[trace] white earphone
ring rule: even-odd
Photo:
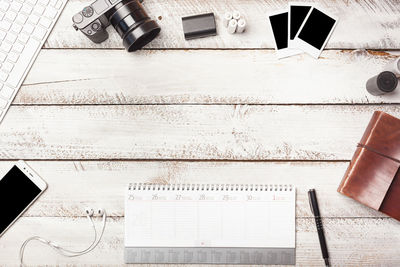
[[[23,260],[25,248],[30,241],[35,240],[40,242],[51,247],[58,253],[66,257],[75,257],[83,255],[88,253],[94,249],[99,243],[103,235],[105,229],[107,216],[105,210],[100,208],[95,211],[90,208],[85,208],[85,214],[92,226],[94,230],[94,239],[90,246],[84,250],[80,251],[75,251],[66,249],[61,247],[56,243],[45,239],[38,236],[34,236],[26,240],[21,246],[19,256],[20,262],[20,266],[24,266]],[[97,232],[92,216],[102,216],[102,227],[99,238],[97,240]]]

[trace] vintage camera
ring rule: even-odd
[[[73,27],[83,33],[92,41],[99,44],[109,38],[105,27],[108,27],[111,23],[123,40],[123,44],[127,51],[130,52],[140,49],[154,39],[160,31],[160,28],[157,23],[148,16],[141,3],[144,0],[138,1],[140,0],[97,0],[90,5],[85,7],[82,11],[73,16]]]

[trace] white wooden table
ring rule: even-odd
[[[303,55],[277,61],[274,56],[272,35],[266,21],[266,13],[286,6],[288,2],[280,0],[217,0],[145,1],[145,8],[162,28],[161,35],[144,50],[129,54],[123,50],[121,38],[110,28],[110,39],[100,45],[93,44],[71,26],[71,17],[90,1],[70,0],[22,87],[5,119],[0,125],[0,170],[2,175],[17,159],[25,159],[48,183],[49,189],[0,240],[0,265],[17,265],[19,247],[26,238],[35,235],[46,237],[70,248],[83,249],[90,243],[93,233],[83,214],[84,206],[104,207],[110,216],[103,240],[91,254],[67,260],[41,244],[31,244],[26,254],[26,262],[33,265],[123,265],[124,189],[128,182],[253,183],[292,183],[297,187],[296,260],[298,266],[322,266],[321,252],[307,198],[307,189],[317,188],[332,263],[337,266],[400,266],[400,223],[340,195],[336,190],[360,138],[374,110],[382,110],[400,117],[400,92],[385,97],[373,97],[365,91],[365,81],[380,71],[383,65],[400,54],[400,0],[334,0],[320,1],[320,5],[340,17],[340,21],[319,61]],[[184,41],[180,17],[211,11],[217,15],[218,36],[190,41]],[[248,31],[240,35],[229,35],[219,19],[225,11],[235,9],[244,14],[248,22]]]

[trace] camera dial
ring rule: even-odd
[[[87,17],[91,17],[93,14],[93,8],[89,6],[88,6],[84,8],[83,8],[82,12],[83,16]]]

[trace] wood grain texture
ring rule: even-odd
[[[206,105],[165,105],[99,106],[15,106],[10,109],[2,124],[0,154],[3,159],[157,159],[216,160],[350,160],[359,141],[374,111],[380,109],[400,118],[400,106],[335,106],[284,106]]]
[[[273,38],[266,19],[266,13],[288,6],[285,0],[265,0],[171,1],[145,0],[145,9],[162,27],[161,35],[143,51],[132,54],[124,52],[120,37],[109,27],[110,39],[98,46],[79,33],[73,30],[71,16],[92,1],[70,0],[39,56],[5,119],[0,125],[0,178],[16,159],[35,159],[29,163],[49,184],[48,190],[0,240],[0,266],[17,266],[19,247],[26,238],[36,234],[56,241],[71,248],[84,249],[92,238],[90,226],[82,215],[84,206],[103,207],[111,214],[103,241],[93,253],[79,258],[64,259],[40,244],[31,244],[28,249],[26,261],[32,265],[89,266],[119,266],[123,264],[124,188],[128,182],[193,183],[291,183],[297,187],[296,218],[297,266],[323,266],[314,222],[310,213],[306,193],[312,187],[317,189],[332,262],[336,266],[399,266],[400,223],[337,193],[336,189],[360,138],[374,110],[382,110],[400,118],[400,92],[378,98],[368,95],[365,89],[366,80],[381,71],[383,65],[400,55],[399,14],[400,4],[399,0],[321,0],[317,4],[341,18],[327,46],[319,61],[303,55],[277,61],[272,50]],[[183,39],[181,16],[209,12],[216,13],[218,36],[189,41]],[[249,26],[243,35],[229,35],[219,19],[226,11],[235,9],[243,13]],[[389,50],[385,52],[343,50],[359,48]]]
[[[46,192],[27,212],[24,216],[45,216],[49,217],[68,216],[82,216],[84,207],[88,206],[105,208],[110,216],[124,216],[124,194],[127,184],[133,182],[174,183],[267,184],[292,184],[296,186],[297,196],[297,202],[296,214],[297,218],[311,217],[307,196],[307,191],[311,188],[315,188],[320,196],[319,203],[323,217],[386,217],[385,215],[364,206],[336,192],[338,186],[349,163],[339,162],[245,162],[185,162],[173,161],[169,162],[95,161],[58,161],[34,161],[27,163],[42,176],[48,184],[48,188]],[[13,162],[0,162],[0,178],[12,166]]]
[[[174,0],[163,1],[153,0],[145,0],[144,5],[150,16],[157,21],[162,29],[160,36],[150,44],[149,48],[232,48],[274,48],[272,32],[267,22],[267,14],[279,9],[287,8],[287,1],[283,0],[268,1],[264,0],[220,0],[216,1],[206,0],[201,1],[189,0],[178,1]],[[348,48],[391,49],[400,48],[400,24],[398,20],[398,15],[400,11],[400,3],[396,0],[389,0],[385,1],[377,0],[358,1],[354,0],[325,0],[315,1],[317,5],[340,18],[339,22],[327,46],[329,48]],[[122,41],[113,28],[109,28],[110,37],[107,41],[100,45],[95,44],[89,40],[82,34],[74,30],[72,26],[72,16],[78,12],[91,1],[70,0],[46,44],[47,48],[122,48]],[[218,36],[188,41],[184,40],[181,20],[183,16],[210,12],[214,12],[216,17]],[[222,25],[221,18],[226,11],[239,10],[247,20],[247,28],[244,34],[230,35]]]
[[[29,74],[15,100],[14,104],[166,104],[176,103],[231,104],[262,104],[299,103],[303,104],[330,103],[400,103],[400,89],[389,95],[378,97],[368,94],[365,88],[366,81],[381,71],[384,65],[400,55],[399,52],[386,53],[382,52],[326,51],[318,61],[306,55],[302,55],[281,60],[276,60],[273,51],[200,51],[143,51],[132,54],[128,54],[123,51],[81,50],[43,50]]]
[[[385,218],[383,219],[323,219],[329,252],[333,266],[400,266],[400,257],[396,244],[400,243],[399,222]],[[90,226],[86,218],[80,218],[26,217],[20,219],[0,240],[0,265],[17,266],[19,247],[25,239],[33,235],[38,235],[55,241],[61,245],[74,249],[82,249],[87,247],[93,236]],[[107,227],[102,241],[94,251],[87,255],[77,258],[67,259],[57,255],[49,248],[34,242],[27,246],[26,263],[33,265],[41,265],[80,266],[84,265],[97,266],[119,266],[123,264],[124,222],[123,218],[110,218],[107,223]],[[305,218],[296,220],[296,266],[322,266],[323,262],[313,219]],[[167,265],[176,267],[181,265]]]

